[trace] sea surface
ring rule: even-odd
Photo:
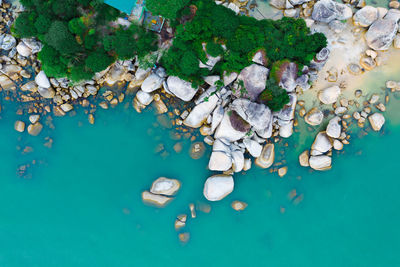
[[[388,105],[387,120],[382,133],[373,133],[360,139],[355,133],[344,152],[334,153],[332,171],[316,172],[299,166],[297,158],[300,152],[310,146],[315,133],[305,134],[295,133],[285,148],[286,141],[276,146],[276,162],[287,160],[288,174],[281,178],[275,173],[255,167],[246,173],[235,174],[235,191],[221,202],[207,202],[202,194],[204,181],[212,173],[206,169],[208,150],[203,158],[195,160],[188,155],[190,140],[171,140],[170,135],[171,129],[161,128],[152,109],[138,115],[130,105],[121,105],[113,109],[97,111],[95,125],[89,124],[83,110],[77,108],[76,115],[53,119],[54,130],[46,128],[37,138],[13,130],[18,104],[1,99],[0,140],[0,266],[8,267],[85,266],[285,266],[353,266],[400,266],[398,254],[400,250],[400,185],[398,152],[400,148],[400,130],[399,101],[393,96]],[[160,176],[175,178],[182,182],[182,188],[172,203],[162,209],[145,205],[141,199],[141,192],[148,189],[153,181]],[[189,213],[188,203],[194,203],[198,207],[209,204],[212,210],[208,213],[198,210],[196,219],[189,218],[186,227],[178,232],[173,228],[176,215]],[[245,201],[249,207],[240,213],[229,206],[233,200]],[[178,238],[179,232],[188,232],[191,239],[186,243],[181,243]],[[177,154],[172,148],[178,141],[183,144],[183,151]],[[154,151],[161,143],[166,150],[162,156]],[[28,169],[20,176],[16,168],[28,164]],[[54,140],[51,148],[44,146],[46,136]],[[31,147],[34,152],[22,153],[25,147]],[[296,190],[295,200],[290,200],[289,194]],[[381,82],[388,77],[380,75]]]

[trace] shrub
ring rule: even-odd
[[[281,88],[273,79],[269,79],[266,83],[266,89],[260,94],[258,98],[258,102],[266,105],[273,111],[278,111],[282,109],[288,102],[289,104],[289,97],[285,89]]]
[[[222,54],[223,54],[224,51],[221,45],[212,41],[211,41],[206,44],[206,49],[207,53],[211,56],[216,57]]]
[[[156,15],[160,15],[168,19],[176,19],[178,11],[188,4],[189,0],[147,0],[146,3],[146,8],[151,12]]]

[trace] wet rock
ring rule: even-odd
[[[153,182],[151,187],[150,192],[154,194],[159,194],[168,196],[172,196],[176,194],[179,190],[181,185],[179,181],[175,179],[170,179],[165,177],[161,177],[159,178]]]
[[[45,71],[41,71],[36,75],[35,80],[36,84],[40,87],[45,88],[50,88],[51,86],[50,82],[45,73],[43,72]]]
[[[237,97],[241,97],[250,99],[251,101],[255,101],[259,95],[265,88],[266,83],[269,71],[266,67],[256,64],[252,64],[241,71],[237,79],[236,86],[233,95]],[[243,81],[243,85],[246,90],[245,91],[241,90],[240,85],[240,81]]]
[[[42,97],[47,98],[53,98],[55,95],[55,90],[51,87],[47,88],[41,87],[39,86],[37,90],[38,90],[38,92]]]
[[[37,89],[38,88],[36,83],[34,81],[30,81],[28,82],[19,88],[23,91],[28,91],[35,92]]]
[[[273,164],[275,155],[274,148],[274,144],[266,144],[264,146],[260,156],[255,160],[255,164],[262,168],[268,168]]]
[[[169,93],[170,92],[177,97],[184,101],[190,101],[198,91],[198,88],[193,88],[191,83],[183,80],[178,77],[174,76],[169,76],[167,80],[167,85]]]
[[[371,25],[372,23],[378,19],[378,10],[374,7],[370,6],[366,6],[356,12],[353,17],[353,21],[354,25],[363,27],[367,27]]]
[[[218,201],[224,198],[232,192],[234,188],[234,181],[232,176],[224,175],[215,175],[208,178],[205,183],[203,193],[206,199],[210,201]]]
[[[68,112],[72,110],[73,108],[73,106],[72,105],[68,103],[63,103],[65,104],[60,105],[61,109],[65,112]]]
[[[339,138],[339,137],[341,133],[341,126],[339,123],[341,119],[339,119],[341,118],[336,116],[330,120],[326,129],[326,134],[331,137],[334,138]]]
[[[247,203],[240,201],[235,200],[235,201],[232,202],[231,205],[232,208],[237,211],[241,211],[245,209],[248,205]]]
[[[11,90],[15,88],[15,85],[11,79],[10,79],[5,75],[0,75],[0,84],[1,88],[3,88],[5,90]]]
[[[14,125],[14,129],[19,132],[24,132],[25,128],[25,123],[22,121],[18,121],[20,120],[16,121]]]
[[[178,230],[182,228],[186,225],[187,217],[187,215],[185,214],[182,214],[178,215],[175,221],[175,222],[174,226],[176,230]]]
[[[39,121],[40,117],[41,116],[36,114],[34,115],[30,115],[29,117],[29,121],[33,124],[34,124]]]
[[[158,207],[163,207],[173,200],[173,198],[161,195],[154,194],[148,191],[143,191],[145,192],[142,192],[142,201],[148,204],[154,205]]]
[[[90,114],[89,113],[88,118],[89,123],[93,125],[95,123],[95,119],[93,114]]]
[[[330,87],[320,90],[318,96],[320,101],[324,104],[331,104],[336,102],[341,92],[340,88],[337,86],[333,86],[331,87]]]
[[[331,157],[324,155],[320,155],[316,156],[311,156],[309,160],[310,167],[316,170],[317,170],[321,171],[330,169],[331,167],[332,160]]]
[[[321,0],[317,2],[316,1],[312,14],[312,18],[316,21],[321,22],[328,23],[335,19],[340,20],[346,20],[352,17],[352,11],[350,7],[332,0]]]
[[[372,24],[365,35],[365,38],[369,47],[375,50],[387,50],[391,46],[392,42],[396,35],[398,29],[398,25],[396,20],[390,19],[378,19]]]
[[[153,101],[153,95],[150,94],[141,90],[139,90],[136,95],[137,100],[143,105],[147,106],[148,105]]]
[[[309,152],[310,151],[306,150],[300,154],[299,157],[299,161],[300,165],[304,167],[308,167],[309,165]]]
[[[324,116],[323,114],[318,108],[314,107],[305,115],[305,121],[310,125],[315,126],[321,124],[323,120]]]
[[[287,173],[288,167],[284,166],[286,167],[282,167],[278,169],[278,175],[281,177],[285,176]]]
[[[33,124],[30,124],[27,129],[29,134],[33,136],[35,136],[39,135],[43,128],[43,125],[41,123],[37,122]]]
[[[368,118],[369,121],[373,130],[376,131],[380,131],[385,122],[385,120],[384,116],[380,113],[375,113],[371,115]]]

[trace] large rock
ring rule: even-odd
[[[250,129],[250,125],[249,124],[247,130],[246,128],[238,130],[237,123],[238,119],[241,119],[239,115],[236,114],[236,112],[229,111],[225,111],[223,118],[216,130],[215,133],[214,137],[217,138],[223,138],[231,142],[233,142],[243,138],[247,133]],[[245,120],[244,123],[246,123]],[[236,118],[231,118],[234,117]]]
[[[324,115],[317,107],[313,107],[305,116],[305,121],[310,125],[314,126],[319,125],[322,123],[324,116]]]
[[[279,125],[279,135],[283,138],[289,138],[293,133],[293,128],[294,124],[293,120],[289,121],[278,121]]]
[[[253,101],[255,101],[259,95],[265,88],[266,83],[269,71],[266,67],[256,64],[252,64],[241,71],[237,79],[235,86],[234,95],[237,97],[242,97],[247,98]],[[241,82],[239,81],[243,81],[243,85],[246,90],[241,90]]]
[[[371,115],[368,118],[372,128],[375,131],[380,131],[385,122],[385,120],[384,116],[380,113],[375,113]]]
[[[211,132],[213,132],[214,133],[216,129],[220,124],[224,116],[225,110],[224,112],[224,108],[220,105],[214,109],[214,110],[212,114],[211,128]]]
[[[200,127],[207,118],[213,111],[217,105],[219,99],[217,94],[211,94],[206,100],[199,104],[195,106],[184,121],[183,123],[187,126],[189,127],[196,128]]]
[[[330,169],[331,167],[332,160],[331,157],[324,155],[319,155],[317,156],[311,156],[309,160],[309,164],[311,168],[321,171]]]
[[[244,164],[244,156],[243,152],[239,149],[235,149],[237,150],[233,150],[231,154],[232,160],[232,168],[234,172],[239,172],[243,170]]]
[[[209,169],[213,171],[225,171],[229,170],[232,166],[231,148],[228,141],[223,139],[216,139],[214,142],[213,147],[213,151],[211,154],[208,166]]]
[[[299,156],[299,161],[300,165],[304,167],[308,167],[309,165],[309,151],[307,150],[303,151]]]
[[[35,80],[36,83],[39,87],[48,88],[51,86],[50,82],[46,75],[44,71],[42,70],[36,75]]]
[[[145,92],[150,93],[161,88],[164,79],[158,76],[157,74],[153,73],[147,77],[143,82],[141,86],[141,89]]]
[[[154,205],[158,207],[162,207],[166,206],[169,202],[173,200],[173,198],[161,195],[150,193],[152,192],[150,192],[146,191],[142,192],[142,201],[148,204]]]
[[[278,9],[285,9],[286,7],[286,0],[273,0],[269,1],[269,4],[274,7]]]
[[[23,38],[22,40],[25,45],[31,49],[32,54],[36,54],[36,53],[40,52],[43,46],[43,44],[39,41],[33,38]]]
[[[294,119],[295,109],[297,101],[297,95],[294,93],[290,93],[292,94],[288,94],[290,99],[288,104],[283,107],[283,109],[278,112],[276,112],[275,111],[274,116],[281,120],[289,121],[293,119]]]
[[[234,187],[234,181],[232,176],[222,175],[215,175],[208,178],[205,183],[203,193],[206,199],[210,201],[218,201],[222,199],[228,195],[233,191]]]
[[[266,144],[263,148],[261,154],[255,161],[256,165],[257,165],[262,168],[268,168],[273,164],[274,160],[275,153],[274,150],[274,144],[269,143],[271,144]]]
[[[170,196],[175,195],[179,190],[181,185],[179,181],[175,179],[171,179],[163,177],[159,178],[153,182],[151,187],[150,192],[154,194],[158,194]]]
[[[352,17],[352,11],[350,7],[332,0],[321,0],[317,2],[316,2],[313,9],[312,15],[312,19],[316,21],[321,22],[328,23],[335,19],[340,20],[346,20]]]
[[[372,23],[378,19],[378,12],[377,8],[370,6],[366,6],[356,12],[353,17],[353,21],[354,25],[363,27],[367,27],[371,25]]]
[[[136,99],[142,104],[146,106],[150,104],[153,101],[154,97],[152,94],[145,92],[141,90],[139,90],[136,95]]]
[[[318,152],[325,153],[329,151],[332,147],[332,143],[329,137],[326,133],[327,132],[319,132],[316,137],[313,144],[312,145],[312,150],[317,150]]]
[[[260,156],[263,148],[259,143],[249,138],[247,138],[243,140],[243,144],[244,144],[247,150],[250,154],[251,156],[256,158]]]
[[[336,102],[341,92],[341,90],[337,85],[320,90],[318,96],[320,101],[324,104],[331,104]]]
[[[271,112],[269,108],[263,104],[254,103],[247,99],[240,98],[233,101],[231,105],[231,109],[237,112],[237,114],[241,117],[252,126],[256,129],[265,129],[269,125],[271,120],[272,120],[272,116]]]
[[[197,92],[198,90],[198,86],[197,88],[193,88],[191,83],[183,80],[178,77],[174,76],[169,76],[167,80],[167,85],[169,93],[170,92],[177,97],[186,102],[191,100]]]
[[[396,20],[392,19],[378,19],[372,24],[365,35],[366,41],[369,47],[375,50],[387,50],[391,46],[392,42],[396,35],[398,29],[398,25]]]
[[[341,126],[339,123],[341,119],[339,118],[341,117],[336,116],[330,120],[326,129],[326,134],[331,137],[334,138],[339,138],[341,133]]]

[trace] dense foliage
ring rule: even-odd
[[[265,51],[269,63],[285,59],[302,64],[308,64],[319,50],[326,46],[326,37],[320,33],[311,34],[303,19],[283,18],[277,21],[269,20],[258,21],[253,18],[245,16],[236,16],[234,12],[209,0],[200,0],[192,2],[197,8],[194,18],[184,24],[178,25],[173,45],[162,58],[162,64],[170,75],[176,75],[188,81],[199,82],[202,76],[212,74],[220,74],[224,72],[238,71],[251,64],[251,59],[255,51],[261,48]],[[225,44],[227,49],[223,54],[223,59],[211,70],[199,67],[198,60],[207,63],[206,50],[212,57],[223,52],[214,46],[217,44]],[[202,43],[208,43],[204,50]]]
[[[279,111],[283,106],[289,102],[289,97],[287,93],[284,89],[277,85],[277,84],[274,79],[269,79],[266,83],[266,89],[260,94],[257,101],[266,105],[273,111]]]
[[[148,32],[143,28],[133,24],[128,28],[114,28],[109,23],[124,14],[99,0],[20,0],[26,10],[20,14],[13,26],[13,33],[19,37],[36,37],[45,45],[38,56],[42,63],[42,67],[48,76],[55,77],[67,77],[74,81],[89,79],[96,73],[103,70],[117,59],[128,59],[137,55],[141,57],[156,49],[154,33]]]
[[[183,7],[187,5],[190,0],[147,0],[146,3],[146,8],[151,12],[156,15],[159,15],[164,17],[168,19],[176,19],[178,13]]]

